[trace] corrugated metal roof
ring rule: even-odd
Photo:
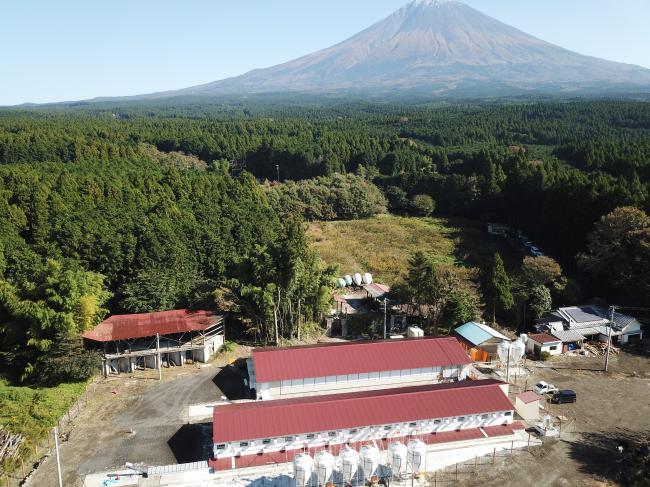
[[[390,292],[390,287],[386,285],[378,283],[372,283],[362,286],[368,293],[371,297],[378,299],[382,298]]]
[[[541,344],[550,343],[560,342],[561,340],[558,339],[551,335],[547,333],[541,333],[537,334],[534,334],[528,335],[528,338],[536,342]]]
[[[550,330],[550,334],[563,342],[570,342],[583,341],[585,337],[577,331],[569,330]]]
[[[214,408],[213,438],[215,443],[260,439],[337,430],[366,426],[375,426],[406,422],[513,410],[512,404],[501,388],[500,381],[490,379],[479,381],[467,381],[405,388],[269,401],[262,401],[228,405]]]
[[[191,331],[202,331],[216,324],[222,317],[210,311],[193,311],[183,309],[177,310],[149,313],[122,315],[114,315],[105,320],[93,329],[83,334],[84,338],[95,341],[102,342],[139,338],[153,336],[157,334],[166,335]]]
[[[293,379],[310,378],[373,372],[469,364],[472,361],[454,337],[438,338],[429,337],[397,340],[354,342],[308,346],[256,349],[252,353],[257,383],[272,382]]]
[[[542,398],[539,395],[532,391],[526,391],[516,396],[516,398],[523,402],[524,404],[528,404],[533,402],[538,401]]]
[[[474,345],[479,345],[493,338],[498,338],[504,340],[509,340],[507,337],[490,327],[486,325],[474,322],[468,322],[455,329],[455,332]]]

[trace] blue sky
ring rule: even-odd
[[[4,0],[0,13],[0,105],[83,99],[99,96],[137,94],[186,87],[243,73],[251,69],[273,65],[339,42],[388,15],[408,2],[401,0],[48,0]],[[467,4],[531,34],[580,53],[650,67],[650,0],[465,0]]]

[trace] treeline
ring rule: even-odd
[[[292,217],[279,218],[255,179],[248,174],[235,178],[217,170],[182,170],[140,157],[100,162],[18,164],[0,165],[0,367],[28,381],[53,364],[41,363],[44,355],[56,357],[56,347],[70,347],[69,339],[99,322],[107,312],[139,312],[186,307],[217,307],[243,310],[247,326],[262,342],[296,335],[298,323],[316,319],[327,302],[332,270],[325,268],[308,246],[302,222]],[[46,375],[55,381],[56,373]]]

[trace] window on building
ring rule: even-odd
[[[294,438],[291,436],[287,437],[285,437],[285,441],[287,442],[291,442],[294,441]]]
[[[355,429],[351,429],[350,428],[349,433],[353,435],[357,433],[359,431],[356,428]]]
[[[240,442],[239,446],[242,447],[247,447],[249,446],[249,442]]]
[[[481,417],[481,419],[486,419],[490,416],[487,414],[482,414]]]
[[[329,433],[328,431],[328,436],[331,437],[335,437],[337,434],[338,433],[334,431],[330,431]]]
[[[410,422],[409,425],[411,427],[415,427],[417,426],[417,422]]]
[[[307,434],[306,437],[308,439],[313,439],[315,438],[315,434]]]
[[[223,450],[227,447],[226,446],[225,444],[218,444],[216,448],[218,449],[216,450]]]
[[[271,439],[264,439],[262,442],[263,445],[266,445],[271,444]]]
[[[557,350],[557,346],[555,344],[554,346],[550,346],[549,349],[549,350],[553,351]]]
[[[457,420],[461,422],[464,421],[465,421],[466,418],[464,417],[458,417]]]
[[[314,385],[315,381],[315,379],[313,378],[305,378],[303,382],[305,386]]]
[[[390,425],[386,425],[388,426],[384,426],[383,429],[385,430],[389,430],[393,427]]]
[[[440,424],[441,422],[441,420],[440,419],[436,419],[435,421],[434,419],[434,424]]]
[[[369,374],[367,373],[360,373],[359,376],[359,380],[368,380],[369,378]]]
[[[506,416],[511,416],[512,414],[512,412],[510,411],[508,411],[503,414]]]

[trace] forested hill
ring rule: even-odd
[[[302,218],[359,218],[381,211],[412,212],[414,196],[428,195],[434,200],[437,214],[505,221],[528,232],[532,239],[571,272],[595,222],[617,207],[630,206],[650,210],[650,104],[630,101],[597,101],[568,103],[470,104],[437,107],[357,104],[302,107],[241,105],[187,106],[131,106],[68,110],[0,110],[0,363],[28,376],[42,351],[60,339],[61,333],[78,332],[96,323],[107,310],[133,312],[188,306],[215,306],[244,312],[251,331],[261,339],[273,339],[275,335],[296,336],[296,324],[316,317],[326,304],[333,270],[324,268],[307,244]],[[608,280],[588,281],[587,295],[615,296],[638,303],[646,288],[630,282],[628,289]],[[278,173],[281,181],[295,180],[301,183],[259,185],[264,180],[276,180]],[[270,327],[277,311],[280,323],[277,332]]]

